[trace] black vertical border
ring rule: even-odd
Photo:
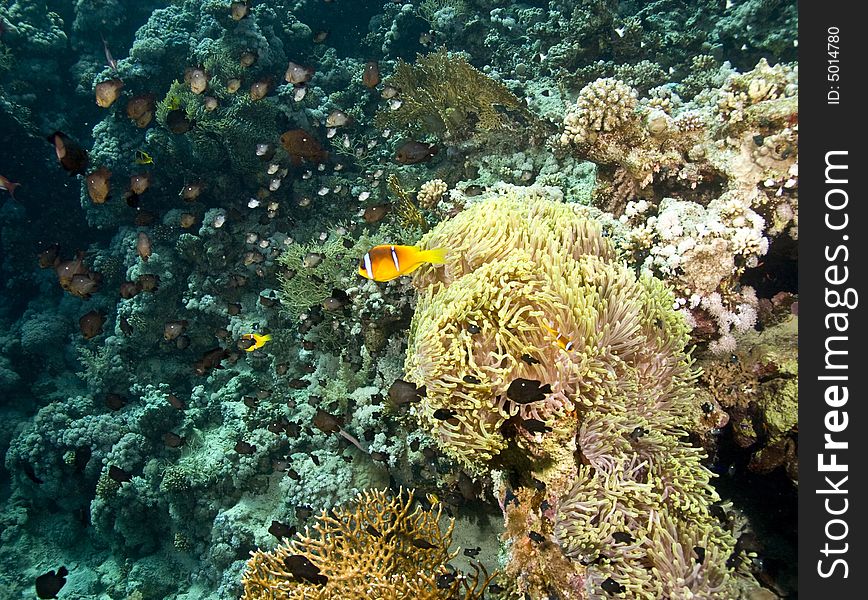
[[[868,104],[859,92],[868,79],[866,60],[867,25],[857,13],[862,2],[833,1],[799,1],[799,372],[799,590],[803,599],[865,598],[866,549],[868,544],[864,525],[866,506],[868,417],[864,407],[865,383],[868,379],[868,339],[865,334],[862,304],[868,302],[865,281],[868,258],[866,247],[868,219],[863,205],[868,171],[864,149]],[[834,296],[827,302],[829,291],[844,293],[850,287],[858,293],[856,307],[832,307]],[[839,336],[829,347],[848,353],[835,355],[833,362],[846,368],[826,368],[828,336]],[[819,459],[829,464],[833,453],[838,464],[847,466],[847,471],[820,471]],[[848,448],[824,449],[826,433],[837,443],[846,443]],[[827,161],[848,167],[828,172],[835,183],[827,181]],[[838,31],[837,57],[828,42],[836,27]],[[846,313],[846,318],[828,321],[830,313]],[[847,282],[832,284],[826,278],[842,279],[846,268]],[[848,398],[845,404],[841,387],[828,391],[834,386],[847,386]],[[847,206],[833,211],[827,207],[827,193],[831,204]],[[847,226],[834,231],[829,225],[842,225],[846,213]],[[837,331],[834,325],[847,325],[847,332]],[[837,381],[821,378],[829,375],[843,378]]]

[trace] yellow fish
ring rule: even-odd
[[[243,340],[254,340],[254,343],[249,347],[245,349],[247,352],[251,352],[264,346],[266,342],[270,341],[272,339],[270,334],[261,335],[256,333],[250,334],[243,334],[242,337]]]
[[[135,162],[140,165],[153,164],[153,160],[151,156],[145,152],[141,150],[135,150]]]
[[[445,247],[428,250],[423,250],[416,246],[386,245],[380,245],[371,249],[360,261],[358,271],[360,275],[366,278],[382,282],[391,280],[403,275],[411,273],[425,263],[438,264],[444,264],[446,251]]]
[[[556,342],[560,348],[566,351],[572,350],[573,346],[573,342],[569,338],[565,336],[557,330],[544,323],[541,325],[544,329],[554,336]]]

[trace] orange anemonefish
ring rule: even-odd
[[[254,340],[254,343],[249,347],[244,349],[248,352],[251,352],[265,345],[265,343],[271,340],[271,334],[262,335],[255,333],[251,334],[243,334],[241,339],[248,340]]]
[[[388,281],[413,272],[423,264],[427,263],[436,264],[444,264],[445,260],[446,248],[423,250],[416,246],[388,245],[380,245],[373,248],[361,259],[358,271],[361,276],[380,282]]]
[[[568,338],[557,330],[544,323],[543,322],[542,327],[551,334],[555,336],[555,340],[559,347],[564,350],[569,352],[573,347],[573,342]]]

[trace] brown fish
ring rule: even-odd
[[[323,410],[318,409],[314,417],[313,422],[314,426],[318,429],[326,433],[333,433],[341,430],[340,423],[337,417]]]
[[[166,447],[173,448],[178,448],[184,444],[185,438],[173,432],[166,432],[163,436],[163,440]]]
[[[316,163],[322,163],[326,161],[328,157],[328,152],[324,151],[320,144],[313,135],[303,129],[296,129],[285,132],[281,137],[281,144],[290,156],[293,164],[297,166],[304,160]]]
[[[150,173],[138,173],[140,174],[135,174],[130,177],[130,191],[136,195],[141,195],[149,188],[150,182]]]
[[[332,111],[326,118],[326,126],[332,128],[341,127],[350,123],[350,118],[348,114],[341,110],[337,109]]]
[[[150,124],[154,116],[155,106],[155,98],[153,94],[139,94],[129,99],[126,106],[126,112],[128,117],[135,123],[138,128],[145,128]]]
[[[270,92],[272,84],[272,77],[266,77],[253,83],[250,88],[250,96],[251,100],[256,101],[260,100],[266,96]]]
[[[393,382],[388,391],[388,395],[390,400],[394,406],[400,406],[405,404],[419,402],[421,398],[426,396],[426,390],[425,386],[417,388],[413,383],[398,379]]]
[[[196,374],[202,376],[206,375],[213,369],[222,369],[221,361],[229,356],[229,352],[223,348],[217,347],[203,353],[203,354],[199,361],[194,364]]]
[[[126,471],[112,464],[109,468],[108,475],[111,479],[119,483],[130,482],[132,479],[132,475]]]
[[[391,205],[387,203],[367,207],[363,214],[363,218],[366,223],[375,223],[381,220],[390,212]]]
[[[152,253],[151,241],[148,235],[144,232],[139,232],[137,236],[136,251],[139,257],[145,262],[147,262]]]
[[[436,144],[427,144],[411,140],[403,143],[396,151],[395,160],[402,164],[416,164],[430,160],[440,151]]]
[[[0,175],[0,190],[4,190],[8,192],[14,201],[15,198],[14,193],[15,189],[21,185],[20,183],[13,182],[4,176]]]
[[[54,146],[57,158],[61,166],[69,172],[70,176],[78,174],[84,174],[89,160],[87,151],[79,145],[67,135],[60,131],[56,131],[46,138]]]
[[[236,444],[234,448],[238,454],[249,455],[256,453],[256,446],[247,442],[243,440],[239,440]]]
[[[177,321],[172,321],[165,323],[164,330],[164,339],[168,341],[176,339],[186,331],[189,324],[187,320],[181,320]]]
[[[317,586],[322,586],[328,583],[328,577],[320,573],[320,568],[315,565],[306,557],[300,554],[287,556],[284,560],[284,566],[294,579],[304,582],[310,583]]]
[[[175,109],[166,114],[166,125],[171,132],[177,134],[182,134],[186,133],[192,129],[195,123],[188,118],[184,110],[180,109]]]
[[[122,395],[115,393],[107,393],[105,399],[105,403],[107,407],[113,411],[118,411],[126,405],[126,401]]]
[[[160,281],[159,276],[154,274],[141,274],[136,281],[143,292],[154,292],[158,290]]]
[[[76,258],[72,260],[64,261],[57,263],[55,267],[55,272],[62,288],[66,289],[71,282],[74,276],[88,273],[88,269],[84,264],[84,252],[78,252]]]
[[[134,224],[138,227],[144,227],[148,226],[152,224],[156,221],[157,215],[151,211],[143,210],[138,210],[138,211],[134,220]]]
[[[79,319],[79,326],[82,334],[85,339],[88,340],[102,333],[102,327],[105,320],[104,316],[96,310],[91,310]]]
[[[121,316],[119,320],[119,327],[122,333],[126,336],[131,336],[133,332],[132,326],[126,316]]]
[[[95,87],[95,93],[96,103],[103,108],[108,108],[116,101],[124,84],[120,79],[112,79],[98,83]]]
[[[198,95],[203,93],[206,91],[210,77],[203,68],[195,67],[189,67],[185,70],[184,77],[185,83],[189,85],[192,92]]]
[[[294,536],[296,532],[296,527],[294,526],[287,525],[278,521],[273,520],[267,531],[279,540],[283,538],[290,538]]]
[[[72,279],[65,288],[70,294],[83,299],[89,299],[92,294],[98,291],[102,278],[100,274],[88,271],[87,273],[73,275]]]
[[[302,85],[311,79],[315,72],[313,69],[294,62],[290,61],[285,76],[285,81],[296,86]]]
[[[249,15],[249,7],[246,2],[242,1],[236,1],[231,3],[230,8],[230,15],[233,20],[239,21],[245,18]]]
[[[244,68],[249,68],[257,62],[258,58],[258,54],[254,51],[249,50],[242,53],[239,58],[239,64]]]
[[[196,216],[190,213],[185,213],[180,214],[179,220],[179,224],[181,228],[188,229],[196,224]]]
[[[60,246],[58,243],[54,243],[38,254],[39,267],[43,269],[55,267],[58,263],[59,258]]]
[[[312,39],[313,43],[318,44],[323,43],[328,37],[331,31],[325,30],[321,30],[314,34]]]
[[[86,176],[86,183],[89,195],[94,204],[103,204],[109,196],[110,190],[110,179],[112,175],[111,171],[104,167],[100,168]]]
[[[366,63],[363,71],[362,82],[364,86],[370,89],[374,88],[380,83],[380,73],[377,61],[370,61]]]
[[[396,87],[389,85],[385,85],[382,90],[381,97],[385,99],[391,99],[398,95],[399,91]]]
[[[204,183],[196,181],[185,184],[181,190],[180,195],[184,201],[191,202],[196,200],[204,189]]]
[[[226,91],[231,94],[236,93],[240,89],[241,85],[241,80],[237,78],[233,78],[228,80],[226,87]]]

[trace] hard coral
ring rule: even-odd
[[[591,143],[596,140],[598,132],[611,132],[624,127],[638,119],[635,110],[637,99],[635,90],[617,79],[607,78],[597,80],[582,89],[573,110],[564,119],[565,131],[562,137],[562,144],[587,142]]]
[[[443,533],[438,525],[442,511],[432,512],[417,508],[412,513],[413,493],[402,493],[390,499],[385,491],[363,491],[351,507],[339,508],[328,514],[323,512],[314,526],[315,536],[308,530],[270,552],[256,551],[248,562],[243,581],[245,590],[241,600],[339,600],[369,598],[388,600],[473,600],[481,597],[489,579],[477,572],[469,576],[447,576],[446,564],[458,554],[449,552],[454,522]],[[303,578],[294,576],[286,561],[292,556],[303,556],[312,566]]]
[[[448,53],[444,49],[418,58],[414,66],[399,60],[394,73],[385,83],[400,90],[400,103],[397,109],[382,108],[375,118],[379,127],[433,135],[443,139],[455,140],[468,137],[474,130],[491,131],[509,127],[509,119],[498,108],[519,115],[528,121],[532,118],[522,102],[501,83],[492,79],[472,66],[461,56]]]

